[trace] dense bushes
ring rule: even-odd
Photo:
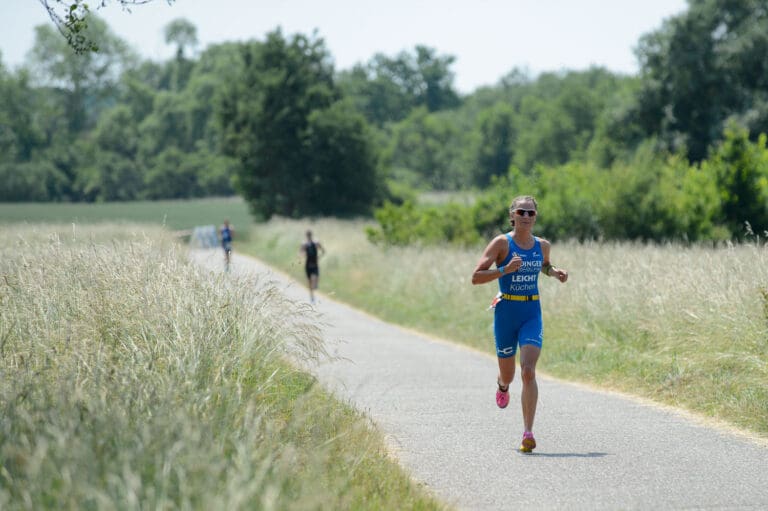
[[[768,152],[765,135],[751,143],[746,130],[730,127],[725,132],[725,141],[708,159],[698,164],[689,164],[685,158],[677,155],[658,156],[650,144],[629,163],[619,163],[606,170],[588,163],[573,163],[550,167],[539,166],[527,175],[513,167],[506,177],[497,180],[470,205],[451,202],[441,205],[418,205],[408,201],[400,207],[389,203],[375,212],[380,228],[369,228],[368,235],[372,241],[396,244],[446,242],[467,245],[509,229],[507,209],[513,197],[522,194],[533,194],[539,203],[538,232],[549,239],[607,239],[711,241],[742,237],[751,232],[759,236],[768,231]]]
[[[473,244],[481,238],[474,222],[473,207],[451,202],[441,205],[417,205],[411,201],[407,201],[399,206],[389,202],[376,210],[375,217],[382,228],[368,227],[366,233],[370,241],[398,245],[407,245],[417,243],[435,244],[446,240],[454,243],[467,244]]]

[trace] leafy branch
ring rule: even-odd
[[[58,30],[76,54],[80,54],[99,51],[98,45],[87,36],[88,22],[88,17],[91,12],[90,6],[84,0],[39,0]],[[123,9],[130,12],[130,7],[149,3],[154,0],[117,0]],[[111,2],[107,0],[100,0],[97,9],[105,7]],[[174,0],[166,0],[170,5]]]

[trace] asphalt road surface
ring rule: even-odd
[[[511,388],[511,404],[503,411],[495,405],[496,360],[493,356],[391,325],[321,294],[316,307],[328,325],[325,331],[331,351],[340,358],[312,369],[324,386],[344,401],[349,402],[372,418],[385,434],[391,450],[414,479],[430,489],[441,500],[462,510],[556,509],[621,510],[745,509],[768,510],[768,443],[641,400],[537,375],[540,395],[534,430],[538,446],[532,455],[516,453],[523,431],[519,400],[520,392],[519,371]],[[267,271],[290,298],[306,301],[309,297],[304,285],[254,259],[234,253],[232,276]],[[191,258],[214,271],[222,271],[223,256],[220,250],[192,250]],[[488,343],[492,342],[489,317]]]

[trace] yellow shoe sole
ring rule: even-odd
[[[524,438],[518,450],[523,453],[531,453],[536,446],[535,439],[531,438]]]

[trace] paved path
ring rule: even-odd
[[[435,339],[389,324],[323,296],[317,308],[328,322],[327,339],[342,341],[331,345],[344,360],[323,364],[315,371],[322,384],[369,415],[381,428],[404,467],[443,501],[465,510],[550,509],[574,510],[663,509],[768,509],[768,445],[723,430],[705,426],[684,414],[654,406],[627,397],[566,383],[539,375],[540,400],[534,428],[539,446],[532,456],[515,453],[522,431],[518,377],[512,386],[512,401],[506,410],[497,409],[494,401],[496,362],[492,356]],[[290,297],[307,300],[305,288],[255,260],[234,254],[233,275],[249,272],[270,272]],[[222,257],[220,251],[192,251],[193,259],[214,269],[221,269]]]

